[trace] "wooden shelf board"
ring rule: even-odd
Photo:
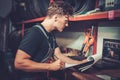
[[[102,19],[109,19],[109,12],[111,11],[107,11],[103,12],[98,12],[90,14],[82,15],[75,16],[72,18],[70,18],[70,21],[78,21],[89,20]],[[119,17],[120,17],[120,10],[113,10],[114,12],[114,18]]]
[[[75,17],[70,17],[69,20],[72,21],[80,21],[89,20],[93,20],[100,19],[98,20],[103,19],[109,19],[109,12],[111,11],[106,11],[102,12],[98,12],[90,14],[79,15],[73,16]],[[29,20],[27,20],[20,23],[24,23],[22,24],[27,23],[28,23],[41,21],[45,19],[45,17],[40,17],[42,18],[37,18]],[[113,10],[114,12],[114,18],[112,19],[116,18],[120,18],[120,10]]]
[[[41,18],[37,18],[33,19],[24,21],[21,23],[28,23],[41,21],[45,19],[45,17],[39,17]]]

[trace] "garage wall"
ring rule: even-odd
[[[98,28],[97,43],[97,51],[96,51],[100,58],[102,57],[103,42],[103,40],[104,38],[109,39],[116,39],[120,40],[120,23],[119,25],[120,21],[108,21],[108,22],[106,21],[104,22],[102,22],[98,24]],[[84,35],[83,37],[84,33],[80,31],[78,32],[79,31],[74,32],[76,31],[71,32],[73,31],[64,31],[66,32],[56,33],[55,37],[56,35],[56,39],[59,46],[63,46],[64,47],[76,49],[80,50],[80,49],[82,45],[83,39],[84,41]]]
[[[57,33],[56,34],[56,39],[59,46],[70,48],[76,49],[80,50],[82,45],[83,39],[84,41],[84,35],[83,37],[84,33],[82,32],[71,32],[67,31],[69,32],[65,31],[67,32]]]

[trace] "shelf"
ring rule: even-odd
[[[20,23],[29,23],[41,21],[45,19],[45,17],[40,17],[42,18],[37,18],[29,20],[27,20]]]
[[[110,11],[98,12],[90,14],[78,15],[70,18],[69,20],[72,21],[79,21],[90,20],[94,20],[98,19],[96,20],[104,19],[113,20],[115,18],[120,18],[120,10],[112,10]],[[41,21],[45,19],[45,17],[40,17],[42,18],[37,18],[29,20],[27,20],[20,23],[28,23]]]
[[[120,10],[110,10],[112,11],[99,12],[94,13],[90,14],[86,15],[88,14],[83,15],[79,15],[75,16],[72,18],[70,18],[70,21],[80,21],[89,20],[93,20],[100,19],[98,20],[102,19],[106,19],[111,20],[115,18],[120,18]]]

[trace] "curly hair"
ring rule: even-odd
[[[47,12],[47,16],[51,17],[56,14],[61,15],[68,15],[72,16],[73,14],[73,7],[69,4],[67,2],[61,1],[54,1],[52,2],[51,2],[48,8]]]

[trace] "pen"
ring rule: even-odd
[[[55,59],[60,59],[55,55],[54,55]]]

